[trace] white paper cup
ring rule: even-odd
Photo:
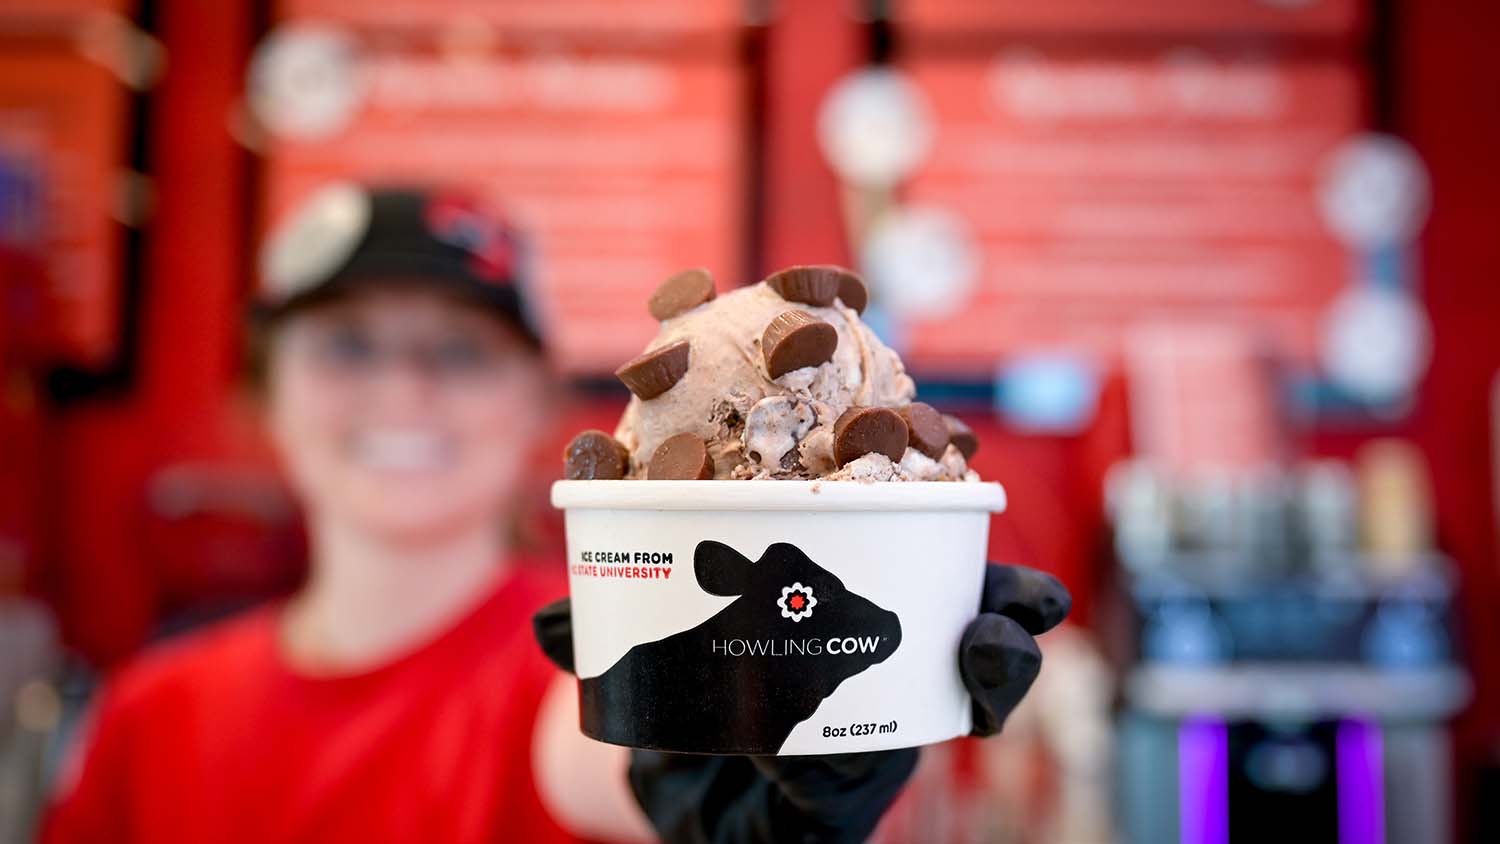
[[[1004,510],[1005,496],[1000,484],[951,482],[671,481],[557,481],[551,503],[565,510],[576,673],[580,679],[582,730],[591,737],[614,744],[680,752],[781,755],[822,754],[917,746],[965,735],[971,728],[970,701],[957,671],[957,648],[963,630],[979,609],[990,513]]]

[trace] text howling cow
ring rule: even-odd
[[[898,616],[847,590],[841,581],[789,543],[772,543],[755,563],[725,544],[703,540],[695,549],[694,570],[699,586],[710,594],[738,599],[698,626],[659,640],[635,646],[602,675],[580,680],[583,723],[601,727],[592,731],[605,740],[639,747],[695,750],[711,753],[770,753],[778,750],[796,725],[810,717],[843,681],[888,658],[900,644],[901,632]],[[634,713],[628,722],[620,715]]]

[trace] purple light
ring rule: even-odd
[[[1208,719],[1189,719],[1180,726],[1178,739],[1179,765],[1178,771],[1180,827],[1179,844],[1229,844],[1228,809],[1228,730],[1225,722]]]
[[[1385,844],[1382,739],[1380,728],[1372,721],[1351,719],[1340,722],[1336,736],[1336,750],[1339,834],[1339,844]]]

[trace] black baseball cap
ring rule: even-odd
[[[368,288],[393,284],[428,287],[492,311],[507,319],[530,345],[540,350],[543,341],[523,290],[522,243],[514,231],[472,195],[457,191],[400,187],[373,187],[352,183],[338,183],[322,188],[291,213],[266,241],[260,257],[260,293],[251,313],[263,323],[272,323],[291,312]]]

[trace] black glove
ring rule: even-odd
[[[960,641],[959,660],[961,678],[973,699],[973,735],[984,737],[996,734],[1029,689],[1040,670],[1042,657],[1034,638],[1060,624],[1071,610],[1071,596],[1065,587],[1053,576],[1028,567],[990,563],[986,570],[979,614],[966,628]]]
[[[728,757],[632,750],[629,778],[635,796],[664,842],[671,844],[745,844],[752,842],[859,842],[867,839],[916,766],[918,749],[818,756]],[[1072,605],[1069,593],[1054,577],[1031,568],[991,563],[986,571],[979,615],[964,630],[958,656],[960,674],[973,699],[974,736],[996,734],[1038,675],[1042,657],[1033,637],[1061,623]],[[540,610],[533,618],[536,637],[544,653],[563,670],[573,671],[570,602],[565,598]]]

